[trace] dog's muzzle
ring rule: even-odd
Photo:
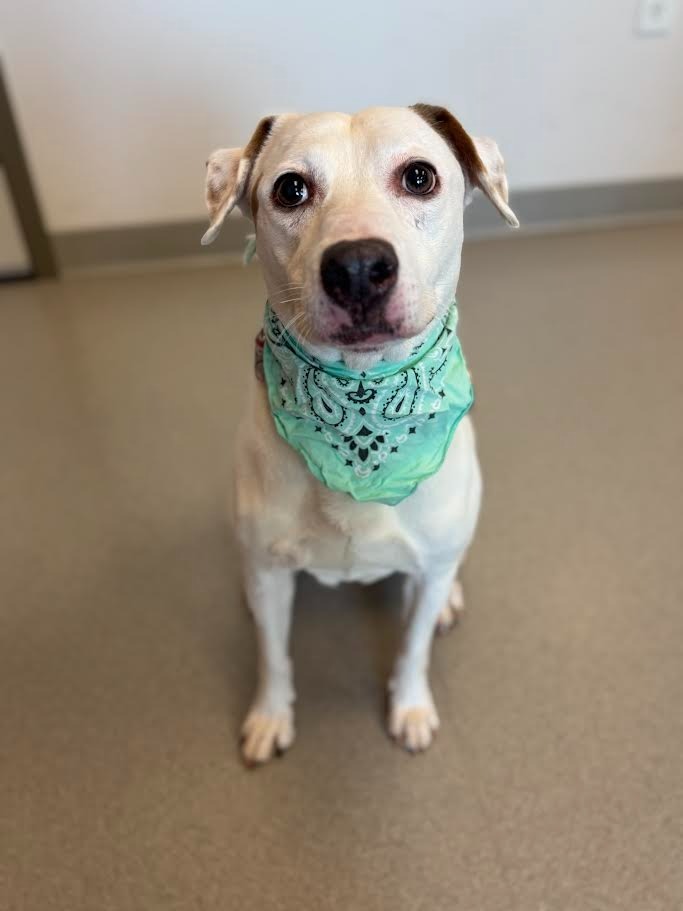
[[[347,312],[353,326],[357,328],[368,329],[378,328],[389,329],[384,323],[384,308],[397,282],[399,266],[398,258],[392,245],[386,241],[376,238],[337,242],[326,249],[322,257],[320,269],[322,286],[332,302]]]

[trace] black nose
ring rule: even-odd
[[[380,306],[389,296],[396,283],[399,263],[393,246],[384,240],[372,238],[349,241],[340,241],[327,248],[323,255],[320,268],[323,288],[336,304],[350,311],[354,320],[367,317],[372,310],[381,310]]]

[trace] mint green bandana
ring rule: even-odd
[[[441,467],[457,425],[473,403],[473,388],[456,333],[457,310],[454,302],[445,320],[438,323],[430,335],[414,348],[406,362],[380,364],[366,371],[352,371],[341,362],[324,363],[308,354],[284,328],[272,309],[267,305],[264,325],[263,370],[270,406],[278,432],[303,458],[314,476],[332,490],[344,492],[359,501],[375,501],[395,506]]]

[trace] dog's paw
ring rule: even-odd
[[[430,745],[439,726],[439,719],[431,698],[426,704],[408,705],[393,704],[390,709],[388,726],[390,735],[402,746],[412,754],[426,750]]]
[[[437,634],[441,635],[447,632],[457,623],[464,612],[465,608],[463,589],[460,581],[456,578],[453,582],[449,593],[448,600],[438,617],[436,627]]]
[[[252,767],[265,763],[276,755],[280,755],[292,745],[295,735],[293,715],[292,709],[288,708],[279,713],[270,713],[256,706],[250,712],[243,725],[241,735],[241,750],[244,761],[248,766]]]

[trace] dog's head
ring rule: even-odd
[[[510,225],[518,226],[509,205],[503,160],[494,141],[471,137],[447,109],[420,104],[409,108],[373,108],[352,116],[338,113],[268,117],[261,121],[246,148],[214,151],[207,164],[206,197],[212,223],[202,242],[209,243],[216,237],[227,214],[237,205],[255,223],[257,251],[262,262],[271,306],[299,340],[321,356],[369,364],[383,357],[389,360],[400,358],[407,342],[422,334],[448,307],[457,286],[463,231],[463,212],[475,188],[483,191]]]

